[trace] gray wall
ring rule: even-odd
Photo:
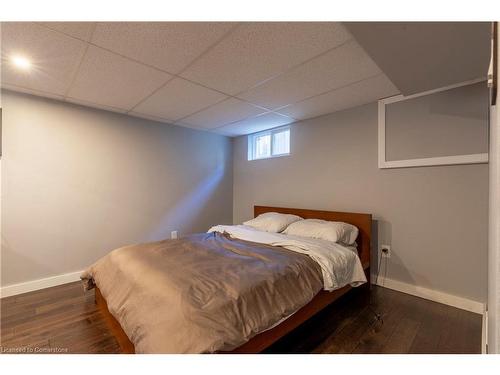
[[[114,248],[128,244],[170,237],[170,230],[178,230],[182,233],[204,231],[216,223],[231,223],[232,216],[232,141],[226,137],[55,101],[3,91],[3,98],[2,215],[2,286],[81,270]]]
[[[488,153],[488,90],[484,81],[476,84],[461,87],[429,95],[390,104],[386,106],[386,161],[398,160],[482,153]]]
[[[372,213],[377,220],[377,235],[379,244],[391,244],[393,253],[388,264],[387,277],[404,282],[484,302],[487,290],[488,165],[463,165],[380,170],[377,165],[377,104],[371,104],[294,124],[291,129],[291,155],[267,160],[247,161],[247,137],[238,137],[234,144],[234,222],[239,223],[252,216],[254,204]]]

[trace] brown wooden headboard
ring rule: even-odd
[[[368,214],[344,212],[327,211],[279,207],[261,206],[254,206],[254,217],[267,212],[275,212],[287,214],[292,214],[300,216],[306,219],[319,219],[331,221],[339,221],[348,223],[356,226],[359,230],[359,234],[357,240],[359,256],[364,269],[370,268],[371,226],[372,228],[372,215]]]

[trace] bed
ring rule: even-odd
[[[325,282],[321,276],[322,269],[307,255],[291,251],[286,247],[258,244],[215,231],[210,233],[193,236],[185,243],[168,241],[154,244],[137,245],[117,252],[124,262],[140,253],[151,257],[143,264],[135,265],[134,272],[127,272],[122,269],[97,273],[92,267],[84,276],[88,288],[94,288],[96,302],[124,353],[168,353],[183,352],[259,353],[353,288],[349,284],[328,292],[321,287]],[[364,287],[369,288],[370,263],[371,215],[366,214],[261,206],[254,206],[254,216],[269,212],[298,215],[305,219],[321,219],[331,221],[341,221],[356,226],[359,230],[356,259],[368,281]],[[167,271],[168,276],[157,274],[159,269],[165,268],[159,254],[175,257],[176,267]],[[163,298],[151,298],[152,294],[161,296],[166,285],[171,285],[172,278],[177,279],[174,290]],[[137,288],[144,278],[154,280],[145,288]],[[215,262],[204,262],[205,251],[210,253],[210,257],[218,257]],[[192,248],[196,250],[196,259],[191,258]],[[202,251],[196,247],[197,242],[203,243]],[[245,292],[249,297],[240,298]],[[111,269],[108,263],[104,269]]]

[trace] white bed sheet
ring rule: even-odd
[[[260,231],[248,226],[242,225],[218,225],[209,229],[209,232],[213,232],[228,233],[231,237],[253,242],[282,247],[295,252],[306,254],[319,264],[323,276],[324,290],[331,291],[344,287],[345,285],[358,286],[367,282],[356,248],[339,244],[329,241],[288,235],[279,233],[272,233]]]

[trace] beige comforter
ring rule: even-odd
[[[226,234],[214,233],[198,234],[179,239],[129,246],[115,250],[99,260],[81,275],[88,290],[96,284],[107,301],[109,310],[119,322],[134,345],[137,353],[199,353],[234,349],[296,311],[310,301],[323,287],[321,268],[309,256],[278,247],[229,238]]]

